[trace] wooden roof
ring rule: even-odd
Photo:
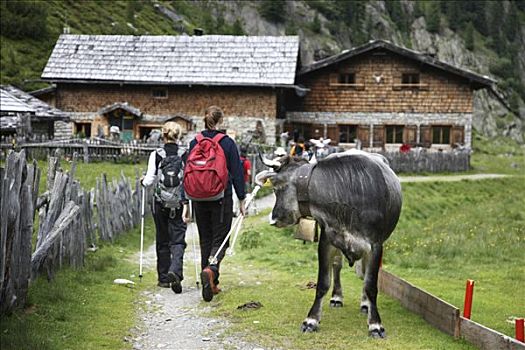
[[[488,88],[497,82],[487,76],[480,75],[469,70],[451,65],[445,62],[441,61],[434,57],[420,52],[401,47],[387,41],[381,40],[373,40],[365,44],[342,52],[341,53],[313,63],[300,69],[299,75],[305,75],[318,70],[338,63],[345,60],[376,50],[386,50],[398,54],[407,58],[435,68],[439,70],[445,71],[465,79],[472,83],[474,88]]]
[[[212,85],[257,86],[293,86],[294,82],[299,51],[299,38],[295,36],[238,36],[216,35],[194,36],[142,36],[120,35],[61,35],[58,40],[43,72],[42,79],[53,82],[93,82],[143,84]]]
[[[5,87],[0,87],[0,110],[3,114],[7,112],[24,113],[28,113],[35,114],[35,109],[23,101],[19,99],[5,89]]]
[[[33,96],[13,86],[9,85],[1,85],[2,97],[2,105],[1,110],[4,111],[14,107],[9,104],[4,104],[4,93],[12,96],[19,101],[26,105],[28,107],[18,107],[21,108],[30,108],[26,112],[31,112],[37,119],[56,120],[63,120],[68,118],[67,113],[55,108]],[[6,99],[6,103],[9,101]]]

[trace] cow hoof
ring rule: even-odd
[[[339,307],[343,307],[343,301],[341,297],[332,297],[330,300],[330,307],[339,308]]]
[[[304,320],[301,327],[301,331],[304,333],[308,333],[315,332],[319,330],[319,323],[317,320],[310,318],[308,318]]]
[[[367,315],[368,315],[368,306],[366,305],[361,305],[360,310],[361,313]]]
[[[369,325],[369,336],[373,338],[382,339],[386,338],[386,333],[384,328],[379,324]]]

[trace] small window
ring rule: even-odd
[[[432,143],[435,144],[450,144],[450,133],[451,127],[449,126],[433,126],[432,129]]]
[[[402,76],[402,82],[400,83],[407,85],[415,85],[420,84],[420,75],[417,73],[403,73]]]
[[[355,78],[355,73],[341,73],[338,75],[338,79],[337,83],[347,85],[356,83]]]
[[[357,126],[353,125],[339,125],[339,143],[354,143],[356,138],[357,138]]]
[[[386,143],[394,144],[398,144],[403,143],[403,134],[404,126],[395,125],[393,126],[386,126]]]
[[[152,91],[152,95],[154,98],[161,99],[165,99],[168,97],[168,93],[167,89],[153,89]]]

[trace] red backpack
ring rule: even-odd
[[[213,201],[224,197],[225,192],[229,177],[225,155],[223,150],[219,143],[222,138],[227,135],[220,133],[212,138],[206,137],[201,134],[196,135],[197,143],[189,154],[186,163],[183,182],[186,195],[189,199],[196,201]]]

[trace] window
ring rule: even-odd
[[[168,97],[168,93],[167,89],[153,89],[152,92],[152,96],[157,99],[165,99]]]
[[[435,144],[450,144],[450,133],[451,127],[449,126],[433,126],[432,129],[432,143]]]
[[[404,126],[395,125],[393,126],[386,126],[386,143],[395,144],[393,143],[398,144],[403,143],[403,134]]]
[[[355,73],[341,73],[338,75],[338,79],[337,83],[345,85],[354,84],[356,83],[355,78]]]
[[[357,126],[353,125],[339,125],[339,143],[352,143],[356,142],[354,141],[357,137]]]
[[[405,85],[408,84],[412,85],[416,84],[420,84],[420,77],[418,73],[403,73],[402,76],[402,81],[401,83]]]

